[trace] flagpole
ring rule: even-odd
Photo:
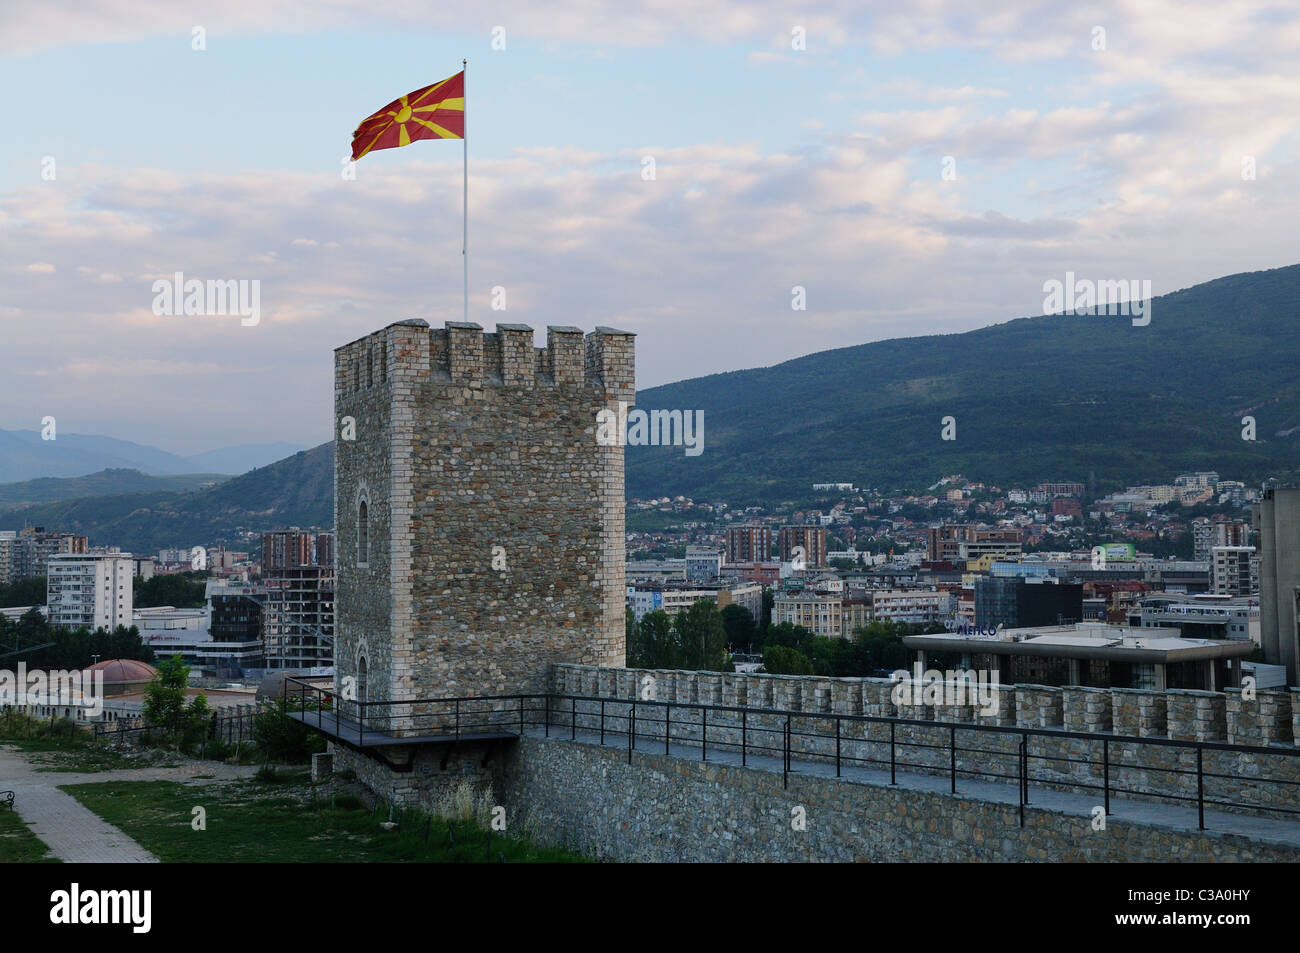
[[[467,324],[469,320],[468,307],[468,266],[467,243],[468,201],[467,150],[467,110],[463,111],[462,140],[463,144],[463,242],[464,286],[464,320]],[[465,83],[467,77],[467,60],[463,59],[462,97],[464,109]]]

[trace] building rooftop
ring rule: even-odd
[[[1177,628],[1147,628],[1084,622],[1067,625],[1004,629],[991,636],[950,633],[931,635],[905,636],[902,641],[908,648],[931,651],[977,652],[999,655],[1035,655],[1062,658],[1092,659],[1163,664],[1215,658],[1240,657],[1250,654],[1255,646],[1249,641],[1231,641],[1182,638]]]

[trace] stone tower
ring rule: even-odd
[[[441,331],[411,319],[391,325],[335,350],[336,683],[354,675],[360,699],[371,701],[543,691],[550,663],[572,662],[621,667],[624,663],[625,548],[623,447],[597,444],[597,412],[634,401],[634,335],[603,327],[587,335],[573,327],[548,327],[546,348],[534,348],[532,328],[504,323],[488,334],[477,324],[450,322]]]

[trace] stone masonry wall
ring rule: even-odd
[[[544,690],[548,664],[562,662],[617,666],[624,660],[624,479],[622,446],[598,446],[596,415],[634,400],[634,335],[602,327],[587,335],[573,327],[549,327],[546,348],[533,348],[531,328],[506,323],[486,335],[478,325],[453,322],[433,331],[423,322],[407,320],[336,350],[335,417],[356,420],[356,439],[336,441],[335,496],[337,533],[336,679],[358,674],[364,656],[369,700],[489,695]],[[438,714],[401,707],[383,727],[409,733],[432,727]],[[370,550],[364,563],[358,559],[359,504],[368,500]]]
[[[1017,807],[950,795],[797,774],[785,791],[780,773],[639,751],[630,766],[623,750],[553,738],[527,737],[511,748],[497,774],[496,792],[514,824],[531,814],[530,830],[546,843],[565,844],[597,859],[650,862],[979,861],[1167,862],[1172,861],[1294,862],[1300,859],[1300,849],[1222,833],[1179,830],[1110,819],[1104,832],[1090,829],[1091,816],[1026,807],[1024,828],[1019,826]],[[806,830],[794,830],[795,808],[803,808]]]
[[[986,713],[972,703],[938,706],[893,703],[893,684],[887,679],[626,670],[610,671],[579,665],[555,665],[552,684],[556,693],[604,697],[607,730],[625,731],[632,700],[712,704],[791,711],[791,749],[794,759],[834,762],[836,724],[825,713],[912,719],[924,725],[841,721],[839,747],[842,762],[888,770],[892,751],[899,771],[945,775],[952,771],[951,745],[956,739],[958,777],[1015,783],[1019,777],[1019,744],[1026,742],[1031,785],[1078,790],[1081,784],[1096,785],[1099,803],[1108,759],[1111,795],[1183,803],[1197,795],[1196,756],[1194,748],[1120,740],[1127,737],[1228,743],[1262,749],[1248,752],[1206,750],[1203,755],[1203,788],[1208,807],[1277,817],[1263,808],[1300,808],[1300,756],[1272,756],[1297,751],[1292,728],[1300,690],[1261,692],[1249,702],[1238,691],[1223,693],[1175,690],[1163,692],[1026,685],[999,686],[995,710]],[[708,743],[712,749],[747,747],[750,751],[780,754],[786,715],[745,712],[712,712],[708,717]],[[662,738],[667,717],[674,741],[699,744],[704,726],[698,710],[641,704],[636,714],[638,738]],[[1107,741],[1043,734],[961,731],[963,724],[1095,733]],[[599,730],[599,706],[575,706],[579,729]],[[560,732],[572,722],[573,703],[554,703],[551,722]]]

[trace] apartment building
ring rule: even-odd
[[[842,638],[846,635],[842,622],[841,596],[837,594],[820,594],[808,592],[780,593],[775,596],[772,613],[772,624],[788,622],[807,629],[819,637]]]
[[[824,527],[802,525],[798,526],[782,526],[779,531],[779,558],[784,562],[794,561],[797,547],[801,548],[807,568],[827,566],[827,532]]]
[[[133,625],[133,590],[134,560],[131,554],[113,553],[59,553],[49,557],[46,570],[47,586],[47,618],[51,625],[71,627],[85,626],[93,630],[103,628],[111,630],[119,625],[128,626]]]
[[[1235,596],[1248,595],[1259,592],[1259,563],[1254,546],[1232,546],[1223,545],[1211,547],[1210,591],[1216,595]]]
[[[47,564],[50,557],[61,554],[84,554],[88,551],[87,537],[69,533],[46,532],[44,527],[31,527],[18,531],[7,531],[0,534],[0,582],[11,583],[24,579],[46,575]]]
[[[743,582],[702,584],[686,582],[638,582],[627,585],[626,604],[631,607],[637,622],[651,611],[663,611],[671,616],[680,611],[687,610],[696,603],[706,599],[715,601],[719,611],[733,604],[742,605],[757,620],[761,617],[763,588],[759,583]]]
[[[726,532],[726,562],[736,564],[769,562],[772,558],[772,531],[770,527],[755,524],[727,527]]]
[[[931,562],[956,562],[961,560],[976,559],[987,554],[1018,555],[1022,552],[1022,530],[1015,527],[982,528],[969,524],[943,524],[927,528],[927,559]]]

